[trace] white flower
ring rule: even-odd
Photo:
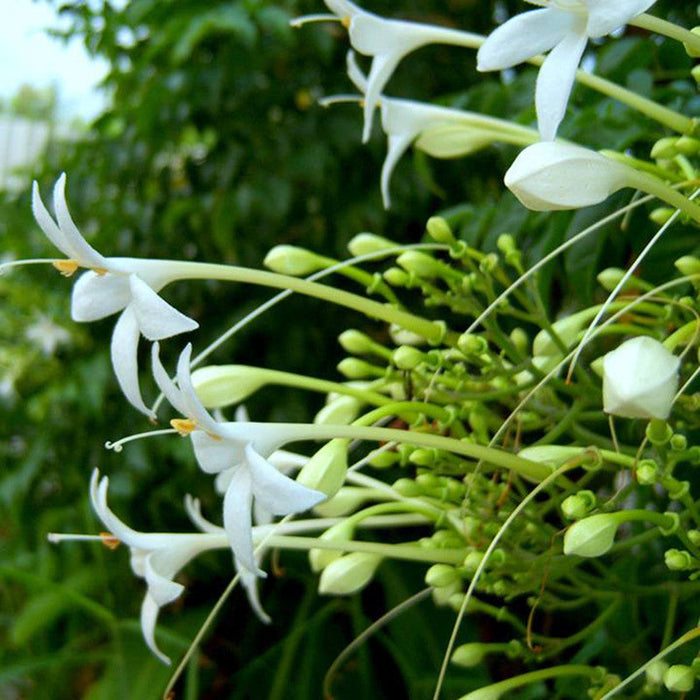
[[[140,334],[151,340],[159,340],[196,329],[198,324],[177,310],[158,296],[157,292],[175,278],[167,262],[119,258],[105,258],[88,244],[71,218],[65,199],[65,174],[61,174],[54,189],[55,222],[41,199],[37,183],[33,187],[32,207],[35,218],[44,233],[58,249],[69,258],[65,261],[59,261],[54,264],[63,274],[70,276],[80,267],[89,269],[77,281],[73,288],[71,310],[72,319],[79,322],[95,321],[122,311],[114,329],[111,345],[112,362],[119,385],[131,404],[146,415],[153,417],[153,413],[146,406],[141,396],[138,381],[137,348]]]
[[[275,515],[284,515],[306,511],[326,498],[325,494],[308,488],[285,476],[267,460],[271,454],[287,442],[298,439],[298,426],[291,426],[287,432],[273,424],[237,422],[219,423],[212,418],[201,403],[192,385],[190,373],[191,344],[187,346],[180,355],[177,372],[179,388],[172,381],[160,362],[158,343],[153,345],[153,371],[156,382],[174,408],[187,418],[183,421],[173,421],[174,427],[191,437],[197,461],[204,472],[215,474],[228,470],[231,476],[224,495],[223,524],[237,561],[249,570],[264,577],[253,556],[252,525],[252,507],[254,498],[266,511]]]
[[[401,20],[389,20],[364,10],[348,0],[324,0],[326,5],[348,30],[351,45],[359,53],[373,58],[368,80],[364,109],[363,142],[368,142],[370,135],[374,110],[377,105],[381,94],[396,67],[404,57],[418,48],[435,43],[474,47],[479,45],[480,37],[466,32]],[[305,21],[303,17],[293,22],[297,27]]]
[[[536,140],[534,132],[500,120],[469,112],[403,99],[389,98],[378,94],[375,102],[380,108],[382,127],[388,138],[388,151],[381,171],[381,189],[384,206],[388,209],[390,205],[389,185],[392,174],[398,162],[410,145],[415,142],[416,147],[432,156],[440,158],[452,158],[467,155],[498,141],[514,142],[522,145]],[[357,64],[352,50],[347,57],[348,75],[359,91],[365,95],[365,106],[370,83]]]
[[[71,337],[69,332],[64,328],[54,323],[51,319],[41,313],[37,320],[25,330],[25,337],[39,348],[44,356],[49,357],[53,355],[58,347],[68,343]]]
[[[94,470],[91,478],[90,493],[93,508],[104,525],[115,538],[129,546],[131,557],[131,567],[135,574],[146,581],[148,588],[141,607],[141,626],[146,645],[166,664],[170,665],[170,659],[157,648],[154,635],[159,608],[179,598],[185,587],[173,581],[174,576],[196,556],[205,551],[229,547],[227,537],[222,533],[193,534],[143,533],[133,530],[122,522],[110,509],[107,503],[108,477],[100,479],[98,470]]]
[[[672,354],[661,342],[646,336],[641,336],[626,341],[613,351],[603,357],[603,403],[605,412],[627,418],[650,418],[666,419],[670,414],[674,398],[678,388],[680,359]]]
[[[514,66],[546,51],[550,51],[541,68],[537,80],[535,101],[540,131],[543,140],[553,140],[564,115],[576,72],[589,38],[598,38],[611,33],[648,9],[656,0],[529,0],[531,4],[542,5],[545,9],[530,11],[515,16],[499,27],[488,37],[478,52],[478,71],[500,70]]]
[[[577,145],[546,141],[533,144],[522,151],[505,174],[504,180],[506,185],[524,206],[536,211],[543,211],[573,209],[600,203],[619,189],[630,186],[629,168],[594,151]]]

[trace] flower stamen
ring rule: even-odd
[[[71,259],[65,260],[59,260],[52,262],[53,267],[57,269],[63,277],[70,277],[77,271],[79,267],[79,263],[75,260]]]
[[[122,541],[109,532],[100,532],[100,537],[103,545],[111,550],[116,550],[120,545]]]
[[[170,424],[180,435],[184,437],[190,435],[197,427],[196,423],[190,419],[171,419]]]

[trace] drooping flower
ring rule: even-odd
[[[543,52],[550,51],[538,74],[535,100],[540,132],[543,140],[553,140],[565,113],[577,69],[589,38],[600,38],[612,32],[647,10],[656,0],[527,0],[544,8],[523,13],[515,16],[492,32],[479,50],[477,57],[479,71],[500,70],[514,66]]]
[[[372,57],[372,63],[368,79],[364,108],[363,142],[368,142],[371,132],[373,114],[382,92],[393,72],[404,57],[419,48],[434,43],[455,45],[475,48],[481,43],[481,37],[467,32],[408,21],[387,19],[366,11],[348,0],[323,0],[333,14],[347,28],[351,45],[360,54]],[[293,26],[299,26],[309,19],[320,19],[319,15],[308,18],[302,17],[292,22]]]
[[[170,378],[160,362],[158,343],[153,345],[153,371],[156,382],[172,406],[184,416],[185,420],[171,421],[174,427],[191,438],[196,458],[202,470],[213,475],[228,471],[229,479],[224,496],[223,522],[226,533],[237,561],[249,570],[261,576],[265,575],[255,562],[252,537],[252,508],[254,500],[270,513],[276,515],[286,515],[307,510],[325,499],[327,495],[306,487],[284,475],[268,461],[269,457],[285,443],[298,438],[298,426],[286,433],[273,424],[246,422],[217,422],[204,408],[193,387],[190,374],[191,344],[187,346],[180,355],[177,370],[178,388]]]
[[[142,604],[140,617],[142,632],[147,645],[160,660],[169,665],[171,661],[158,647],[155,641],[155,629],[159,608],[179,598],[185,587],[173,580],[179,571],[200,553],[214,549],[229,548],[228,539],[224,533],[210,532],[199,534],[145,533],[133,530],[125,524],[112,512],[107,503],[108,477],[100,479],[99,470],[94,470],[91,478],[90,493],[93,508],[104,525],[115,538],[129,546],[131,556],[130,563],[135,574],[147,582],[147,591]]]
[[[547,141],[530,145],[521,152],[506,173],[504,179],[506,185],[524,206],[536,211],[566,210],[593,205],[601,202],[618,190],[630,185],[629,168],[592,150],[571,144]]]
[[[397,163],[412,144],[429,155],[439,158],[457,158],[475,152],[497,141],[513,143],[523,145],[536,141],[536,134],[525,128],[495,118],[460,110],[408,100],[377,95],[375,102],[380,108],[382,127],[388,139],[388,151],[381,170],[381,189],[384,206],[388,209],[391,203],[389,190],[390,180]],[[359,91],[365,95],[365,109],[371,84],[357,64],[353,51],[347,55],[347,69],[349,77]]]
[[[605,412],[622,417],[631,418],[665,419],[669,416],[678,387],[680,359],[671,353],[662,343],[648,336],[641,336],[626,341],[614,350],[606,354],[603,359],[603,403]]]
[[[55,221],[41,199],[37,182],[33,186],[32,209],[37,222],[47,237],[69,259],[55,262],[55,266],[66,276],[71,276],[79,267],[88,269],[77,281],[72,291],[71,314],[74,321],[83,322],[99,320],[121,311],[113,332],[111,346],[112,364],[121,389],[131,404],[149,417],[154,417],[142,399],[138,381],[137,347],[140,334],[152,341],[165,339],[197,328],[198,324],[164,301],[157,293],[175,277],[167,262],[122,258],[105,258],[87,243],[75,224],[68,210],[65,197],[66,176],[62,174],[57,181],[54,190]]]

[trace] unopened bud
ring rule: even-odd
[[[655,446],[661,446],[667,444],[673,436],[673,430],[665,420],[657,419],[652,419],[647,426],[645,433],[651,444]]]
[[[346,377],[350,379],[362,379],[381,376],[384,372],[377,366],[356,358],[346,358],[340,362],[337,366],[338,371]]]
[[[310,274],[327,266],[328,260],[319,255],[299,247],[288,245],[278,245],[271,249],[266,256],[263,263],[267,268],[279,274],[294,276],[304,276]]]
[[[670,159],[678,155],[678,150],[676,146],[677,141],[677,137],[664,137],[656,142],[652,148],[651,153],[651,157],[654,159]]]
[[[382,450],[378,451],[369,458],[368,463],[371,466],[377,469],[385,469],[395,465],[399,458],[396,452],[391,450]]]
[[[451,661],[458,666],[465,668],[472,668],[481,664],[487,652],[487,645],[480,643],[467,643],[456,648],[452,656]]]
[[[680,258],[675,261],[675,267],[685,276],[691,276],[700,274],[700,261],[697,257],[688,255]]]
[[[574,523],[567,531],[564,538],[564,554],[569,555],[576,555],[586,557],[598,557],[609,551],[613,544],[619,521],[610,514],[597,514]]]
[[[344,486],[330,499],[319,505],[314,508],[314,512],[323,517],[341,517],[354,512],[371,497],[366,488],[349,486]]]
[[[392,249],[399,247],[397,243],[386,238],[370,233],[361,233],[353,237],[348,244],[348,249],[353,256],[357,257]]]
[[[438,262],[430,255],[417,251],[408,251],[399,256],[396,262],[407,272],[412,273],[421,278],[426,278],[431,279],[440,275],[440,267]]]
[[[267,371],[263,369],[241,365],[225,365],[217,366],[213,365],[196,369],[191,376],[193,386],[198,396],[206,408],[220,408],[241,403],[267,383]]]
[[[338,438],[330,441],[318,450],[306,463],[302,468],[296,480],[303,485],[331,496],[338,492],[344,482],[347,471],[347,453],[349,440]]]
[[[659,480],[659,469],[657,464],[652,460],[641,460],[637,469],[637,480],[642,485],[653,485]]]
[[[319,593],[325,595],[350,595],[360,591],[370,583],[382,559],[379,555],[362,552],[352,552],[334,560],[324,568],[320,577],[318,589]]]
[[[389,284],[395,287],[406,287],[409,281],[409,276],[405,271],[395,267],[390,267],[383,274],[384,280]]]
[[[477,570],[482,561],[484,556],[483,552],[473,550],[467,554],[463,563],[463,567],[465,571],[469,574],[474,574]]]
[[[392,360],[395,366],[402,370],[411,370],[415,368],[426,359],[424,353],[410,346],[404,345],[395,350],[392,355]]]
[[[456,582],[460,582],[461,578],[454,567],[446,564],[435,564],[428,569],[425,576],[425,581],[427,585],[436,588],[441,588],[453,585]]]
[[[331,563],[343,556],[342,551],[338,550],[314,548],[309,551],[309,559],[311,568],[313,572],[317,573],[321,571]],[[320,536],[319,540],[331,542],[346,542],[352,540],[354,535],[355,529],[351,521],[343,520],[327,530]]]
[[[587,516],[596,506],[597,500],[595,494],[588,490],[583,490],[568,497],[562,503],[561,508],[565,517],[571,520],[579,520]]]
[[[671,692],[684,693],[691,691],[693,689],[695,680],[695,673],[691,667],[684,665],[677,664],[669,667],[664,674],[663,681],[666,688]]]
[[[687,54],[693,58],[700,58],[700,51],[694,46],[684,42],[684,46]],[[691,33],[697,36],[700,36],[700,27],[694,27],[691,31]]]
[[[529,346],[529,338],[526,332],[520,327],[516,327],[510,334],[510,338],[514,345],[518,351],[524,354],[528,352]]]
[[[389,329],[390,335],[394,343],[398,345],[407,345],[414,346],[425,345],[427,342],[424,337],[410,331],[404,329],[399,326],[392,324]]]
[[[672,571],[686,571],[694,568],[694,561],[692,556],[687,551],[675,549],[668,549],[664,555],[664,560],[668,569]]]
[[[361,401],[353,396],[341,395],[328,402],[324,407],[320,409],[314,418],[314,423],[326,425],[347,425],[356,419],[363,405]]]
[[[427,223],[426,228],[427,232],[436,242],[451,245],[455,242],[455,239],[451,228],[446,220],[441,217],[436,216],[430,218]]]
[[[671,218],[675,213],[674,209],[667,207],[658,207],[653,209],[649,215],[649,219],[658,226],[662,226],[668,223]]]
[[[691,75],[700,86],[700,65],[696,65],[691,71]]]
[[[457,344],[460,350],[467,356],[477,356],[482,354],[488,350],[488,343],[483,337],[470,333],[463,333],[458,339]]]
[[[341,333],[338,339],[340,344],[346,352],[358,355],[371,353],[376,345],[366,334],[354,329],[349,329]]]
[[[665,674],[669,667],[668,663],[660,660],[650,663],[646,668],[645,673],[647,682],[653,685],[660,685],[663,681],[664,674]]]
[[[689,156],[694,155],[700,151],[700,140],[688,136],[681,136],[677,141],[676,147],[682,155]]]

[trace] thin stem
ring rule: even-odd
[[[628,24],[644,29],[657,34],[669,37],[689,46],[696,52],[700,52],[700,37],[688,30],[675,24],[654,16],[645,13],[640,15],[634,19],[630,20]]]

